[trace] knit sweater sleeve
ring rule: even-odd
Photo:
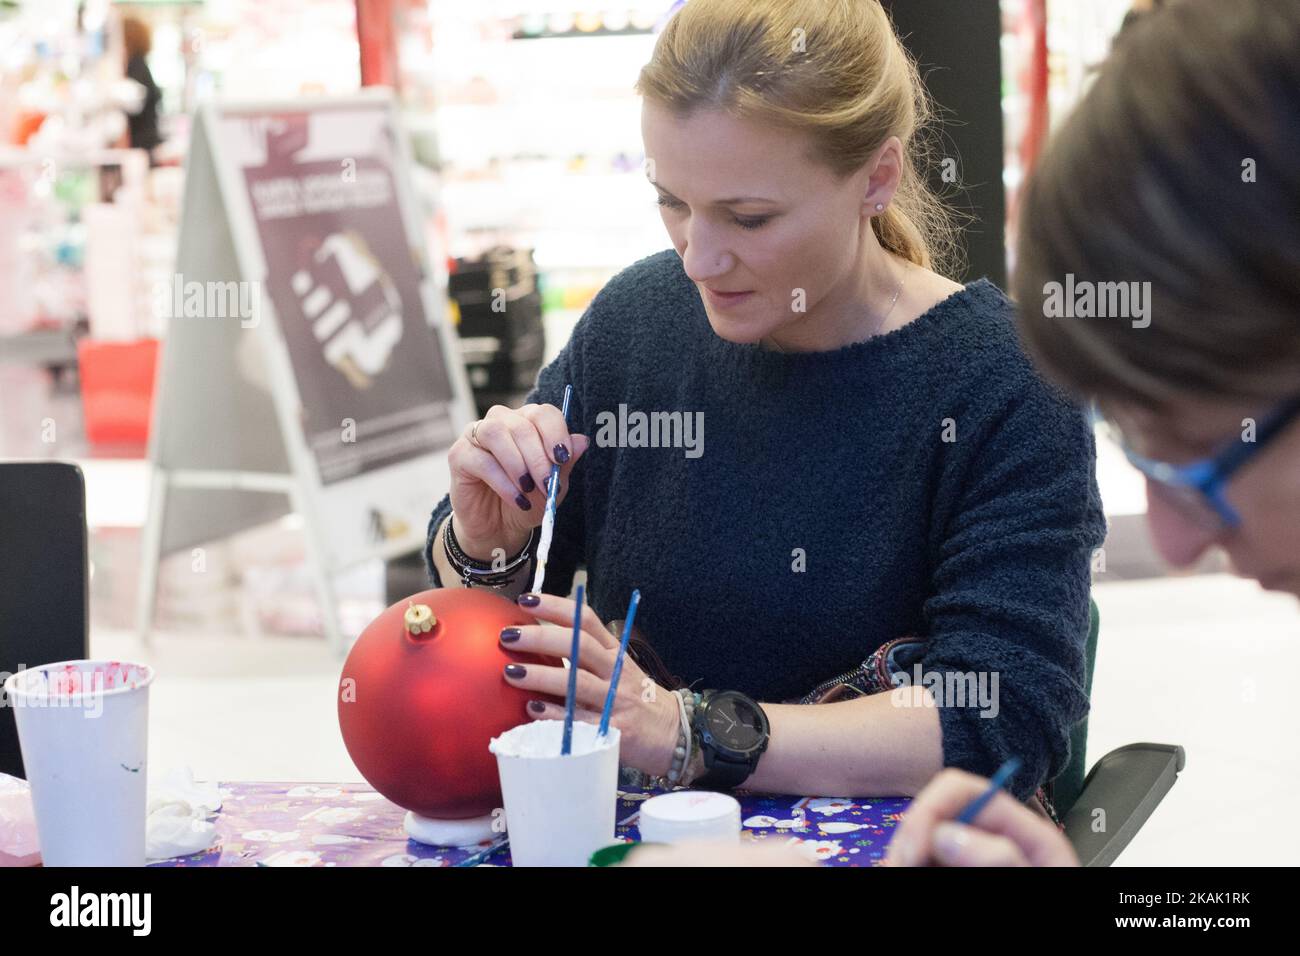
[[[570,339],[557,357],[540,371],[537,382],[522,404],[550,404],[562,408],[565,385],[571,383],[574,387],[570,402],[569,427],[572,433],[583,433],[584,411],[587,399],[587,379],[583,372],[584,358],[587,352],[591,319],[603,298],[598,296],[580,319]],[[546,593],[568,596],[578,566],[584,561],[585,522],[583,515],[584,482],[582,466],[570,470],[571,485],[557,514],[543,588]],[[445,495],[433,510],[428,527],[424,555],[433,587],[443,586],[432,556],[436,533],[442,522],[452,510],[449,495]]]
[[[1081,411],[1035,377],[995,412],[956,419],[972,433],[956,436],[955,448],[968,441],[974,453],[953,456],[963,466],[946,471],[939,499],[954,502],[935,531],[936,555],[932,593],[922,609],[930,641],[922,661],[925,674],[944,674],[945,686],[957,686],[949,675],[974,675],[993,691],[991,707],[968,699],[939,701],[944,762],[988,777],[1011,755],[1023,761],[1010,789],[1023,800],[1067,766],[1071,728],[1089,711],[1085,683],[1085,645],[1089,624],[1091,554],[1104,540],[1105,524],[1095,477],[1095,447],[1091,429]]]

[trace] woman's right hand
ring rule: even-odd
[[[469,425],[448,452],[451,480],[450,501],[454,515],[454,531],[461,548],[471,557],[486,561],[493,560],[493,549],[502,548],[509,557],[522,548],[533,528],[541,525],[545,511],[547,483],[552,463],[560,465],[557,505],[568,492],[570,472],[590,444],[587,436],[570,433],[561,411],[554,405],[529,404],[517,409],[494,405],[483,419]]]
[[[1079,866],[1079,861],[1067,838],[1055,825],[1018,802],[1005,791],[998,791],[969,826],[954,821],[967,806],[986,791],[988,780],[954,768],[946,768],[922,790],[903,813],[903,818],[888,845],[888,864],[894,866],[924,866],[932,864],[961,867],[1030,866]]]

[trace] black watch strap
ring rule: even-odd
[[[711,760],[707,753],[705,759],[708,766],[705,772],[690,784],[693,789],[728,791],[740,786],[753,773],[757,760],[732,762],[719,755],[714,755]]]

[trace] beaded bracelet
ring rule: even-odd
[[[687,689],[680,689],[673,692],[679,711],[679,730],[678,737],[668,775],[650,778],[649,783],[653,788],[666,790],[687,785],[688,781],[683,779],[689,768],[694,748],[694,712],[700,696]]]

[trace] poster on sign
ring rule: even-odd
[[[422,548],[430,508],[447,489],[446,452],[472,415],[470,391],[425,246],[425,230],[408,171],[408,148],[390,93],[367,91],[353,96],[277,103],[214,103],[200,109],[191,147],[174,283],[159,299],[171,314],[150,442],[154,477],[141,596],[141,627],[147,634],[157,557],[220,537],[291,511],[300,513],[325,610],[326,629],[338,640],[330,575],[366,559],[393,557]]]
[[[324,485],[445,448],[455,436],[450,406],[453,394],[440,343],[422,304],[420,269],[405,232],[393,168],[396,143],[384,112],[359,108],[271,115],[226,112],[219,121],[218,134],[230,162],[240,170],[265,262],[265,293],[273,303],[302,399],[305,435]],[[355,434],[341,441],[342,429],[355,422]]]

